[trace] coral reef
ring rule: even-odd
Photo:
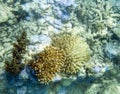
[[[6,71],[15,75],[19,74],[24,67],[24,66],[21,62],[22,57],[25,52],[26,46],[26,32],[22,32],[22,34],[20,36],[19,38],[18,36],[17,43],[14,43],[13,46],[14,47],[12,53],[12,60],[10,61],[5,61],[5,69]]]
[[[55,34],[52,38],[51,36],[53,42],[52,43],[53,46],[56,47],[61,48],[59,49],[64,50],[66,59],[64,63],[64,65],[62,69],[62,71],[68,74],[74,74],[78,72],[81,68],[82,67],[83,67],[85,63],[89,60],[90,56],[89,46],[87,44],[81,37],[77,35],[73,35],[72,33],[61,33],[56,35]]]
[[[38,54],[37,55],[37,60],[33,61],[35,60],[31,60],[29,64],[30,67],[34,70],[35,70],[35,74],[40,82],[42,83],[46,83],[46,84],[50,82],[51,81],[53,80],[56,75],[56,74],[60,72],[61,67],[63,66],[63,61],[64,63],[65,57],[63,51],[58,48],[50,46],[49,46],[45,48],[43,52],[41,52]]]
[[[120,58],[119,49],[120,32],[119,34],[120,26],[120,4],[119,0],[59,0],[0,0],[0,45],[0,74],[3,74],[4,76],[0,75],[0,92],[3,94],[26,94],[24,93],[31,94],[75,94],[79,93],[90,94],[95,94],[100,93],[98,94],[115,93],[120,93],[119,89],[120,85],[114,83],[116,80],[116,83],[120,83],[120,77],[119,72],[120,66],[119,62]],[[55,34],[59,35],[55,35],[56,38],[60,37],[60,41],[58,41],[59,46],[53,45],[52,43],[53,48],[56,48],[64,51],[64,59],[61,67],[53,76],[50,69],[53,65],[52,70],[56,64],[52,65],[53,63],[48,62],[49,66],[44,64],[46,64],[45,59],[44,62],[39,62],[40,64],[38,67],[38,62],[40,57],[39,54],[43,54],[47,46],[51,45],[52,40],[48,38]],[[12,43],[16,43],[16,37],[20,35],[23,30],[19,31],[19,27],[23,27],[27,33],[27,37],[30,41],[26,49],[24,56],[20,55],[14,56],[18,52],[23,53],[18,50],[14,51]],[[64,34],[57,34],[64,30],[68,32],[68,29],[76,33],[80,33],[76,36],[82,35],[76,38],[75,42],[69,42],[69,38],[66,38],[66,42],[61,35],[65,35]],[[90,46],[91,51],[92,51],[90,60],[88,62],[87,58],[83,64],[81,61],[76,63],[76,59],[80,60],[80,58],[84,53],[86,58],[86,52],[90,51],[81,51],[88,48],[88,50]],[[46,83],[42,79],[49,76],[37,76],[36,73],[41,74],[41,72],[45,74],[49,74],[49,75],[54,77],[49,80],[48,85],[42,84],[36,81],[36,77],[41,83]],[[81,43],[76,42],[80,37],[83,42],[82,37],[87,41],[88,47],[81,47]],[[5,59],[9,69],[6,78],[6,72],[4,72],[4,65]],[[69,73],[68,69],[75,70],[71,68],[75,68],[79,68],[75,72]],[[55,59],[57,55],[53,56],[46,55],[51,59]],[[31,60],[33,54],[37,54],[35,59]],[[14,44],[14,48],[21,48],[17,44]],[[29,62],[31,59],[30,67],[26,66]],[[112,71],[110,73],[107,72],[112,69],[119,71]],[[42,63],[46,67],[43,71]],[[77,37],[72,34],[67,34],[73,37]],[[23,65],[24,69],[22,70],[21,64]],[[39,70],[35,70],[36,65]],[[15,76],[11,74],[20,74]],[[82,63],[81,67],[78,65]],[[59,43],[64,40],[65,42]],[[71,50],[66,50],[69,48]],[[68,45],[64,47],[64,45]],[[88,57],[89,60],[89,54]],[[44,72],[47,71],[47,73]],[[114,75],[111,74],[114,73]]]

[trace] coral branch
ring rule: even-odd
[[[6,71],[15,75],[18,75],[24,67],[24,63],[23,65],[21,62],[22,57],[25,52],[26,46],[26,32],[22,32],[22,34],[20,36],[19,38],[18,36],[17,43],[14,43],[13,46],[14,47],[12,53],[12,61],[5,61],[5,69]]]

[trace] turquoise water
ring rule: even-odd
[[[0,0],[0,94],[120,94],[120,0]]]

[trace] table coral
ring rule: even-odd
[[[53,42],[52,43],[53,46],[56,47],[57,47],[64,51],[66,59],[64,63],[64,65],[62,69],[63,71],[64,72],[68,74],[74,74],[78,72],[79,72],[79,71],[89,59],[90,57],[90,52],[89,47],[85,41],[78,35],[74,35],[71,33],[62,33],[55,35],[51,37]]]
[[[45,48],[43,52],[40,52],[40,53],[35,56],[37,56],[37,60],[31,60],[29,64],[30,67],[34,70],[35,70],[35,74],[40,82],[43,83],[47,84],[48,83],[54,79],[54,77],[55,77],[57,73],[59,73],[62,66],[63,66],[63,61],[64,63],[65,57],[63,51],[58,48],[50,46],[49,46]]]

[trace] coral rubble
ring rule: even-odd
[[[40,82],[42,83],[46,83],[46,84],[50,82],[51,81],[53,80],[56,75],[56,74],[60,72],[61,67],[63,66],[63,61],[64,63],[65,57],[63,51],[58,48],[50,46],[49,46],[45,48],[43,52],[39,52],[41,53],[37,54],[37,58],[38,58],[36,61],[32,60],[30,61],[29,65],[34,71],[35,69],[35,74]]]
[[[25,52],[26,46],[26,32],[22,32],[22,34],[20,36],[19,38],[18,36],[17,43],[14,43],[13,46],[14,47],[12,53],[12,60],[10,61],[5,61],[5,69],[6,71],[15,75],[19,74],[24,67],[24,63],[23,65],[21,62],[22,57]]]
[[[63,72],[67,73],[68,74],[74,74],[78,72],[81,68],[82,67],[84,66],[85,62],[87,62],[89,60],[90,56],[89,47],[85,41],[79,36],[78,35],[74,35],[71,33],[63,33],[56,35],[52,37],[52,45],[61,49],[64,50],[66,59],[64,63],[64,67],[62,68]]]

